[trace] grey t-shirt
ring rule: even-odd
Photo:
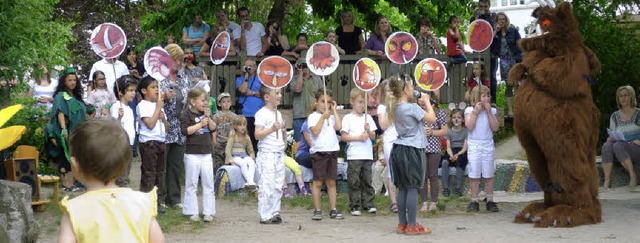
[[[444,136],[446,139],[450,141],[451,148],[462,148],[467,137],[467,130],[464,126],[460,131],[456,131],[452,128],[448,128],[448,134]]]
[[[303,81],[303,85],[302,89],[300,93],[294,92],[294,87],[298,81],[297,77],[297,73],[293,78],[289,85],[292,91],[293,103],[293,109],[292,114],[294,119],[297,118],[307,118],[309,111],[309,105],[314,102],[314,94],[318,89],[322,87],[322,81],[319,77],[312,74],[310,78]]]
[[[423,126],[421,121],[426,112],[421,107],[414,103],[401,103],[396,106],[395,111],[395,126],[398,134],[398,138],[393,144],[397,144],[414,147],[422,149],[426,147],[427,141]]]

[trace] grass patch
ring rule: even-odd
[[[194,233],[204,228],[204,223],[201,221],[192,221],[186,216],[182,215],[181,209],[177,208],[167,208],[165,214],[157,216],[157,220],[161,228],[164,233]]]

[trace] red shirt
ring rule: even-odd
[[[477,86],[477,82],[471,77],[468,77],[466,82],[469,88],[469,92],[470,91]],[[490,80],[488,79],[482,82],[483,85],[489,87],[490,85]]]
[[[447,32],[447,55],[450,56],[456,56],[464,53],[464,47],[462,44],[461,40],[457,38],[455,38],[455,33],[454,29],[449,29]]]

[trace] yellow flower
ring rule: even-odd
[[[2,138],[0,141],[0,151],[11,146],[19,140],[26,130],[25,126],[18,125],[0,129],[0,138]],[[0,111],[0,127],[2,126],[14,115],[22,108],[22,105],[14,105],[1,110]]]

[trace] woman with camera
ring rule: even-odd
[[[269,20],[267,25],[268,29],[268,33],[267,42],[269,45],[268,49],[265,51],[265,55],[268,56],[277,55],[281,55],[284,51],[289,49],[289,42],[287,37],[282,34],[281,29],[278,22],[274,20]]]
[[[257,141],[254,134],[255,128],[255,113],[264,106],[264,102],[260,97],[259,90],[261,83],[255,72],[256,72],[256,62],[252,59],[247,59],[244,64],[243,69],[243,74],[236,79],[237,100],[235,106],[235,110],[236,114],[243,115],[247,120],[247,130],[254,148],[257,148]]]

